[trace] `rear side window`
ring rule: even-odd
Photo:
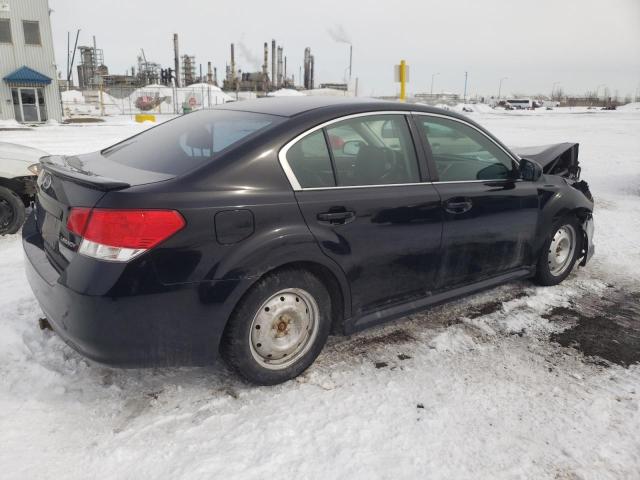
[[[173,175],[180,175],[216,159],[225,150],[244,139],[282,121],[280,117],[270,115],[238,111],[208,110],[191,113],[160,125],[103,150],[102,154],[114,161],[134,168]]]
[[[335,181],[329,153],[322,129],[306,136],[294,144],[288,151],[286,155],[288,163],[302,188],[314,188],[331,187],[335,186]]]

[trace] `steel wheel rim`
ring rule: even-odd
[[[564,225],[557,230],[554,235],[549,246],[548,257],[549,270],[552,275],[557,277],[565,273],[570,266],[574,256],[576,241],[576,233],[574,228],[570,225]]]
[[[273,370],[282,370],[292,365],[309,351],[314,342],[318,332],[318,321],[319,309],[317,303],[311,294],[304,290],[295,288],[289,288],[277,292],[262,304],[254,316],[249,334],[249,342],[252,356],[261,366]]]
[[[14,214],[13,209],[9,203],[9,202],[3,199],[0,199],[0,228],[5,228],[10,225],[13,219]]]

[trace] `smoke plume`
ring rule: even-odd
[[[257,69],[261,66],[262,61],[259,57],[252,53],[250,49],[246,46],[242,40],[236,42],[239,55],[249,64],[252,69],[254,68]]]
[[[351,40],[343,25],[337,25],[327,29],[327,31],[332,39],[337,42],[342,43],[351,44]]]

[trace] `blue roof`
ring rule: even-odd
[[[8,83],[14,84],[47,85],[51,83],[52,79],[26,66],[24,66],[4,77],[4,80]]]

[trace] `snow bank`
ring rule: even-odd
[[[328,88],[318,88],[311,90],[304,90],[301,92],[305,95],[314,96],[353,96],[351,92],[340,90]]]
[[[292,89],[281,89],[274,91],[267,94],[267,96],[278,97],[294,97],[305,96],[305,94],[299,91]]]
[[[63,102],[68,103],[76,103],[84,104],[85,102],[84,95],[83,97],[82,92],[75,90],[67,90],[61,92],[61,97]]]
[[[630,103],[617,107],[617,110],[622,111],[640,111],[640,102],[632,102],[634,103]]]

